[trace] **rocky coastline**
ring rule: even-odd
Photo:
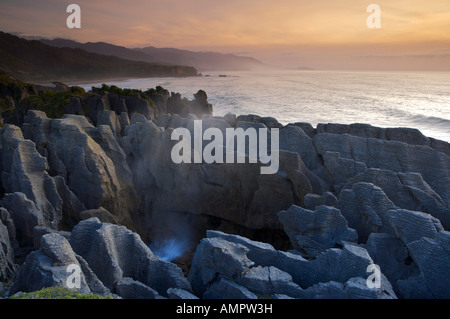
[[[80,268],[81,285],[76,292],[128,299],[344,299],[450,298],[450,143],[427,137],[414,128],[380,128],[365,124],[319,124],[316,128],[307,123],[280,124],[274,117],[229,114],[215,117],[205,91],[198,91],[192,101],[159,87],[147,91],[127,90],[105,85],[87,92],[79,88],[60,85],[55,89],[25,85],[12,81],[0,85],[3,126],[0,131],[1,185],[0,228],[0,276],[4,297],[66,285],[69,264]],[[169,160],[174,141],[170,139],[173,130],[182,127],[192,131],[194,121],[200,118],[205,128],[256,128],[279,129],[279,172],[271,175],[260,175],[260,163],[222,164],[175,164]],[[181,254],[169,261],[156,254],[156,243],[182,242]],[[372,288],[367,285],[370,265],[380,266],[380,285]]]

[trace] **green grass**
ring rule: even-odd
[[[114,299],[111,297],[104,297],[99,295],[93,294],[82,294],[72,290],[62,287],[47,287],[49,288],[44,288],[38,291],[28,293],[24,293],[18,296],[12,296],[11,299]]]

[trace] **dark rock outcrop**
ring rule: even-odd
[[[145,285],[155,290],[161,295],[166,296],[168,288],[178,288],[190,291],[191,289],[180,268],[175,265],[165,261],[154,255],[150,249],[145,245],[136,233],[134,233],[122,226],[105,223],[101,223],[97,218],[91,218],[78,224],[71,233],[70,244],[75,252],[85,259],[91,269],[108,289],[115,291],[117,283],[124,278],[128,277]],[[130,287],[126,288],[122,287],[128,293],[135,288]],[[143,285],[137,284],[136,289],[142,289]]]
[[[355,230],[348,227],[348,223],[339,210],[335,208],[327,206],[318,206],[315,211],[307,210],[297,206],[292,206],[286,211],[279,211],[278,216],[284,227],[285,232],[287,233],[294,249],[304,253],[306,256],[315,257],[327,249],[332,248],[338,245],[342,246],[344,242],[356,242],[358,236]]]
[[[18,243],[21,247],[30,249],[34,246],[33,241],[33,232],[35,227],[40,226],[45,226],[46,224],[44,217],[41,211],[37,209],[33,201],[29,200],[23,193],[14,193],[10,194],[6,194],[3,200],[3,205],[9,212],[14,223],[16,231],[16,238]]]
[[[314,136],[314,144],[320,154],[323,156],[328,152],[338,152],[341,158],[351,159],[357,162],[363,162],[367,167],[384,169],[404,173],[412,172],[419,173],[427,184],[431,186],[436,193],[447,203],[450,201],[450,160],[448,155],[427,146],[407,144],[403,142],[362,137],[344,134],[342,135],[326,133],[321,133]]]
[[[15,227],[13,222],[7,210],[3,208],[0,208],[0,282],[6,282],[13,279],[18,269],[18,266],[15,262],[15,248],[17,248],[17,244],[15,241]]]
[[[84,294],[96,293],[105,296],[116,294],[123,298],[136,299],[153,299],[167,296],[168,289],[174,288],[189,292],[192,288],[179,267],[155,256],[147,246],[140,240],[139,236],[124,227],[106,223],[102,223],[95,217],[77,224],[73,231],[65,236],[57,232],[49,232],[41,237],[39,249],[30,253],[20,270],[16,280],[10,291],[11,295],[19,291],[29,292],[52,286],[69,287],[70,274],[78,274],[80,287],[75,289]],[[77,267],[77,273],[73,271],[73,266]]]
[[[218,298],[218,290],[220,286],[223,298],[251,299],[257,296],[271,297],[282,295],[295,298],[397,298],[388,280],[382,275],[380,288],[369,288],[366,284],[367,266],[373,264],[372,260],[365,249],[352,244],[344,244],[343,249],[330,249],[325,251],[314,260],[309,261],[298,255],[275,250],[272,246],[247,239],[240,236],[227,234],[215,231],[208,231],[206,239],[202,240],[196,251],[188,278],[192,285],[194,292],[201,297]]]
[[[65,197],[71,197],[76,202],[75,197],[71,196],[71,191],[81,202],[75,206],[74,220],[80,212],[81,205],[88,209],[96,209],[102,206],[114,215],[123,224],[132,227],[131,212],[135,209],[137,202],[132,176],[122,149],[114,136],[109,126],[100,126],[96,128],[87,121],[85,117],[73,115],[66,115],[61,119],[48,119],[42,112],[31,111],[25,122],[29,124],[25,135],[34,141],[39,149],[46,153],[52,173],[63,177],[70,191]]]
[[[68,241],[61,235],[54,233],[50,233],[42,237],[39,250],[34,251],[29,254],[18,275],[18,279],[14,283],[10,291],[10,295],[20,292],[30,292],[53,286],[67,287],[67,284],[70,279],[69,276],[73,271],[69,268],[72,265],[84,270],[79,272],[79,278],[80,288],[76,288],[80,293],[89,294],[94,293],[104,295],[110,295],[109,291],[103,285],[93,273],[89,272],[84,261],[74,253]]]
[[[351,227],[357,230],[360,242],[365,242],[371,233],[382,232],[390,234],[394,234],[394,232],[388,218],[387,214],[389,210],[397,208],[380,188],[369,183],[357,183],[352,185],[352,189],[345,189],[340,192],[338,206],[342,214],[346,219]]]
[[[132,298],[169,298],[173,299],[216,298],[250,299],[261,298],[443,298],[449,297],[450,241],[450,164],[448,143],[431,139],[412,129],[385,129],[359,124],[351,125],[323,124],[314,128],[306,123],[282,125],[274,118],[255,115],[237,115],[214,116],[205,91],[198,91],[192,101],[158,87],[144,92],[104,85],[87,94],[80,88],[65,88],[58,109],[50,108],[53,117],[60,112],[69,113],[59,118],[49,118],[43,111],[22,109],[9,118],[17,117],[17,125],[6,124],[0,131],[1,206],[0,211],[0,281],[9,281],[17,277],[10,293],[31,291],[48,286],[64,286],[68,276],[67,267],[75,264],[81,271],[81,292]],[[228,129],[263,129],[279,133],[279,169],[275,174],[261,175],[262,162],[250,163],[250,147],[230,150],[235,156],[239,151],[246,163],[173,163],[171,150],[178,141],[172,139],[173,131],[180,127],[194,136],[196,121],[201,119],[203,133],[209,128],[217,128],[224,136],[219,145],[224,148]],[[12,92],[9,87],[0,86],[0,93],[8,95],[14,103],[40,95],[37,87]],[[156,256],[158,243],[173,242],[182,242],[172,263]],[[379,288],[369,288],[368,279],[373,265],[379,266]],[[271,146],[272,138],[268,133],[267,144]]]
[[[124,277],[117,282],[116,286],[116,290],[118,295],[125,299],[158,299],[159,295],[156,291],[141,282],[133,280],[133,279],[128,277]]]
[[[394,236],[383,233],[371,233],[367,242],[366,248],[371,257],[376,264],[379,265],[383,272],[391,283],[397,295],[404,297],[404,292],[401,292],[399,286],[399,281],[414,277],[419,275],[419,270],[409,255],[408,247],[399,239]]]
[[[58,193],[55,181],[48,173],[48,164],[46,158],[40,155],[37,150],[35,145],[32,141],[24,139],[22,132],[18,126],[6,125],[1,131],[1,151],[2,163],[1,167],[2,173],[2,185],[5,193],[21,193],[23,198],[32,201],[34,206],[32,209],[40,212],[36,214],[42,215],[43,222],[54,228],[57,227],[62,218],[62,201]],[[11,212],[14,220],[16,215],[13,208]]]
[[[135,123],[127,127],[121,143],[127,157],[130,168],[135,174],[134,182],[141,195],[142,211],[153,213],[143,221],[142,226],[145,238],[149,230],[152,241],[158,238],[158,231],[167,233],[175,216],[186,215],[192,220],[192,234],[198,237],[206,231],[208,222],[195,222],[199,220],[212,220],[221,221],[222,227],[232,224],[250,232],[266,229],[282,230],[276,214],[280,210],[289,208],[293,204],[302,204],[304,196],[313,190],[308,176],[314,178],[297,153],[280,152],[280,172],[272,175],[260,175],[261,163],[249,164],[248,158],[244,164],[211,163],[189,164],[174,164],[171,159],[171,151],[176,142],[171,140],[173,127],[193,128],[193,120],[174,115],[161,121],[162,128],[149,121]],[[204,129],[209,126],[225,129],[230,126],[226,121],[215,119],[204,120]]]

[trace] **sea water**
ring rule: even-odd
[[[229,112],[239,115],[250,114],[275,117],[280,123],[308,122],[315,126],[319,123],[340,123],[344,124],[365,123],[381,127],[406,127],[417,128],[425,135],[450,142],[450,72],[406,72],[320,71],[308,71],[281,70],[277,71],[244,71],[205,73],[200,77],[177,78],[150,78],[90,83],[79,85],[88,90],[93,86],[99,86],[104,83],[124,88],[148,89],[159,85],[172,92],[176,92],[189,99],[193,99],[193,94],[201,89],[207,92],[209,102],[213,105],[214,115],[222,116]]]

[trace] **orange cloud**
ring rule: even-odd
[[[421,53],[421,45],[430,54],[447,46],[450,41],[450,0],[374,0],[381,8],[382,29],[367,29],[366,20],[369,15],[365,9],[372,1],[351,0],[329,1],[285,0],[193,0],[189,1],[171,0],[138,0],[131,3],[124,0],[111,1],[101,0],[97,1],[77,0],[82,9],[82,30],[70,30],[65,27],[66,14],[64,4],[57,0],[35,0],[31,2],[23,0],[4,1],[0,15],[0,28],[5,31],[52,37],[65,37],[83,42],[94,41],[103,41],[130,47],[149,45],[160,47],[172,47],[198,49],[221,48],[226,51],[245,51],[260,52],[262,57],[285,49],[300,52],[297,48],[304,47],[341,52],[348,46],[363,52],[365,47],[376,45],[385,51],[377,52],[388,56],[393,50],[400,50],[402,55]]]

